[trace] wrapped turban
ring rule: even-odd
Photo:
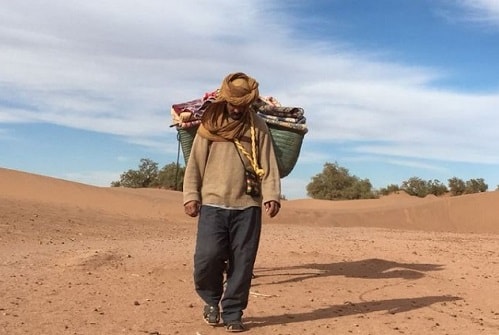
[[[233,73],[226,76],[223,81],[217,96],[217,101],[225,101],[235,106],[248,105],[254,102],[259,96],[258,83],[256,80],[241,72]]]

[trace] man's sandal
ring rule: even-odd
[[[208,325],[215,326],[219,323],[220,319],[220,313],[218,307],[207,305],[204,308],[203,316],[204,320]]]
[[[225,328],[227,332],[242,332],[246,330],[242,322],[238,320],[236,321],[225,322]]]

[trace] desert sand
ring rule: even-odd
[[[461,334],[499,334],[499,191],[456,197],[428,197],[423,199],[397,194],[374,200],[344,201],[322,201],[310,199],[284,201],[279,216],[265,219],[249,304],[244,316],[249,334],[361,334],[365,335],[408,334],[456,335]],[[197,220],[184,215],[181,192],[153,189],[132,189],[97,187],[23,172],[0,168],[0,334],[168,334],[209,335],[226,333],[223,327],[209,327],[200,318],[203,304],[194,291],[192,279],[192,262]]]

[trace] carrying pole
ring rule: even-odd
[[[179,171],[179,167],[180,149],[180,144],[181,146],[180,139],[180,135],[177,131],[177,140],[178,144],[177,157],[176,166],[175,183],[175,190],[178,191],[179,191],[179,183],[178,179]]]

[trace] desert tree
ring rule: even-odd
[[[418,177],[412,177],[407,180],[402,182],[401,189],[410,195],[420,197],[424,197],[430,194],[438,196],[445,194],[448,190],[446,185],[436,179],[432,180],[424,180]]]
[[[173,162],[164,166],[164,167],[158,170],[158,164],[150,159],[142,158],[140,162],[138,169],[136,170],[131,169],[121,174],[119,181],[113,181],[110,186],[115,187],[146,188],[152,187],[159,188],[164,188],[172,190],[182,190],[183,184],[183,179],[185,171],[185,167]]]
[[[464,194],[466,191],[466,184],[462,179],[455,177],[448,179],[448,183],[450,194],[453,196],[458,196]]]
[[[141,188],[154,187],[158,186],[158,163],[157,163],[149,159],[142,158],[137,171],[131,169],[125,172],[120,175],[120,180],[112,182],[111,186],[115,187],[117,186],[135,188]]]
[[[332,163],[326,162],[322,172],[312,177],[311,181],[306,187],[308,196],[309,196],[315,199],[334,200],[349,200],[374,198],[376,197],[369,179],[364,179],[362,180],[356,176],[351,175],[347,169],[338,165],[338,163]]]
[[[488,191],[488,186],[485,182],[483,178],[472,179],[465,181],[464,180],[454,177],[448,180],[450,192],[452,196],[457,196],[465,194],[470,194],[484,192]]]
[[[436,196],[440,196],[445,194],[449,191],[448,190],[447,186],[438,180],[436,179],[432,179],[434,180],[428,180],[427,182],[428,194],[432,194]]]
[[[183,180],[185,171],[185,167],[180,166],[175,163],[171,163],[166,165],[159,171],[158,176],[158,183],[160,187],[173,190],[182,190],[183,186]]]
[[[421,178],[417,177],[412,177],[407,180],[402,182],[401,189],[407,193],[407,194],[420,197],[424,197],[429,194],[427,185],[426,181]]]
[[[467,181],[466,182],[465,193],[468,194],[476,193],[485,192],[488,190],[488,186],[485,182],[483,178],[479,178],[475,179],[471,179]]]
[[[383,188],[380,188],[378,192],[382,195],[387,195],[400,191],[400,186],[395,184],[390,184]]]

